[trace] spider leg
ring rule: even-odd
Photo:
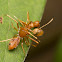
[[[26,24],[24,21],[20,20],[15,16],[14,17],[22,24],[23,28],[25,23]]]
[[[27,20],[29,23],[29,12],[27,12]]]
[[[1,42],[5,42],[9,40],[10,40],[14,39],[12,38],[9,39],[0,41]]]
[[[34,45],[33,44],[31,45],[35,47],[40,43],[34,39],[30,37],[27,37],[36,43],[38,44]]]
[[[13,25],[13,23],[11,23],[13,28],[18,32],[18,31]]]
[[[28,28],[27,28],[29,31],[33,33],[33,30],[32,30]]]
[[[39,44],[37,44],[33,45],[32,43],[30,44],[35,47]]]
[[[27,19],[26,23],[27,25],[30,24],[31,21],[29,19],[29,12],[27,12]],[[28,22],[28,23],[27,24],[27,22]]]
[[[40,40],[35,36],[29,32],[27,33],[29,34],[39,41],[40,43]]]
[[[18,34],[14,35],[13,38],[14,38],[20,35]]]
[[[6,15],[17,23],[17,27],[19,30],[19,27],[18,22],[9,15],[8,14]]]
[[[26,35],[27,42],[28,40],[28,45],[30,45],[29,41],[27,36]]]
[[[25,37],[24,40],[27,46],[29,46],[27,43]]]
[[[25,52],[23,46],[23,38],[21,44],[23,51],[23,52],[25,56]]]

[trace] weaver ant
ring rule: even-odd
[[[36,43],[36,45],[32,45],[35,47],[39,44],[40,41],[38,39],[36,36],[42,36],[44,32],[43,31],[42,28],[45,27],[47,25],[52,22],[53,18],[48,23],[39,28],[40,24],[39,21],[35,21],[35,22],[33,22],[29,20],[29,12],[27,12],[27,21],[25,22],[21,20],[20,20],[18,18],[14,16],[21,23],[22,27],[21,26],[19,27],[18,22],[10,16],[8,14],[6,16],[7,16],[13,20],[17,23],[17,28],[16,28],[13,26],[13,23],[12,23],[12,26],[19,33],[17,35],[14,35],[18,37],[14,37],[10,39],[4,40],[3,41],[0,41],[0,42],[4,42],[10,40],[8,48],[9,50],[12,50],[17,47],[20,42],[21,39],[21,45],[24,53],[25,55],[25,52],[23,47],[23,39],[27,46],[29,46],[30,45],[28,38],[30,39]],[[28,36],[30,35],[35,38],[35,39],[32,38]],[[32,30],[31,28],[35,28]],[[36,41],[35,39],[37,39]],[[36,36],[33,35],[36,35]],[[27,39],[27,42],[26,39]],[[33,32],[31,33],[31,32]],[[17,28],[18,28],[18,29]],[[33,34],[32,34],[33,33]],[[38,40],[38,41],[37,40]],[[27,43],[28,42],[28,43]]]

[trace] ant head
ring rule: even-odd
[[[39,21],[36,21],[32,24],[34,24],[34,27],[39,27],[40,25]]]

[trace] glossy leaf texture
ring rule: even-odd
[[[17,29],[17,26],[15,22],[5,15],[9,14],[11,17],[15,18],[13,17],[15,16],[21,20],[26,22],[27,18],[27,11],[29,11],[29,16],[31,21],[34,21],[39,20],[40,21],[42,17],[44,10],[46,2],[46,0],[0,0],[0,16],[4,17],[3,18],[3,24],[0,23],[0,41],[3,40],[9,39],[13,37],[13,36],[17,34],[17,32],[12,28],[11,23],[12,22]],[[8,45],[9,41],[5,42],[0,42],[0,62],[24,62],[24,60],[26,56],[24,56],[24,55],[21,45],[21,41],[17,48],[11,51],[8,50]],[[24,48],[26,54],[27,56],[27,53],[29,49],[30,45],[28,48],[27,46],[24,42],[24,46],[23,44]],[[21,24],[19,22],[18,20],[19,26],[21,26]]]

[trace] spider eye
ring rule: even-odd
[[[8,44],[11,45],[11,43]]]

